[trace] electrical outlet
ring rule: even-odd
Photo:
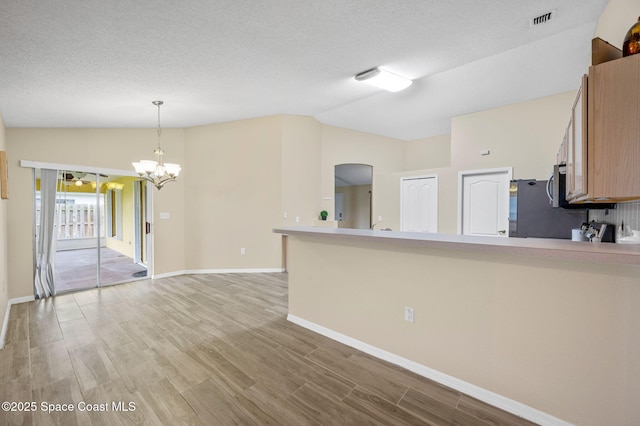
[[[246,252],[245,248],[241,248],[240,250],[240,254],[243,255],[247,254],[246,253]]]
[[[380,214],[378,217],[378,221],[383,221],[383,218]]]
[[[300,217],[298,216],[297,215],[295,219],[296,223],[299,223],[300,221]]]
[[[287,219],[288,215],[287,212],[284,212],[283,214],[283,218],[286,219]]]
[[[405,307],[404,310],[404,320],[408,322],[413,323],[414,321],[414,312],[413,308],[409,307]]]

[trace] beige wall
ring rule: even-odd
[[[322,140],[321,124],[311,117],[295,116],[280,116],[282,128],[281,177],[282,196],[281,219],[279,223],[286,226],[303,225],[312,225],[313,221],[317,219],[322,206],[321,193],[321,174]],[[300,219],[299,223],[295,221],[296,217]]]
[[[555,157],[568,122],[575,95],[574,91],[452,118],[452,132],[450,136],[450,157],[447,149],[448,135],[425,139],[409,144],[407,160],[416,166],[424,165],[422,169],[382,174],[374,176],[374,220],[382,215],[384,221],[378,221],[381,226],[400,230],[400,179],[404,177],[437,174],[439,179],[439,232],[453,234],[457,232],[458,176],[459,171],[494,168],[513,167],[514,179],[548,179],[555,163]],[[484,156],[479,153],[484,150],[490,150],[490,155]],[[428,164],[443,165],[437,168],[428,168]]]
[[[407,142],[406,166],[406,170],[415,170],[445,167],[449,166],[451,162],[451,134],[440,135]]]
[[[9,298],[15,298],[33,295],[33,267],[32,236],[33,186],[31,169],[19,167],[20,160],[25,160],[132,171],[131,160],[152,158],[157,141],[156,131],[151,129],[6,129],[11,181],[11,197],[8,207],[8,244],[13,248],[9,253],[10,274]],[[184,270],[184,182],[180,181],[166,185],[161,191],[155,191],[153,201],[155,234],[154,249],[155,274]],[[184,164],[184,131],[179,129],[164,129],[162,144],[168,161]],[[170,220],[158,220],[159,212],[168,212],[172,215]]]
[[[571,108],[575,98],[575,91],[565,93],[453,118],[451,140],[452,150],[451,167],[439,173],[439,233],[457,233],[458,183],[458,175],[459,171],[508,167],[513,167],[513,179],[548,179],[552,172],[557,152],[569,120]],[[479,153],[483,150],[490,150],[490,155],[484,156]]]
[[[377,174],[373,180],[374,195],[373,204],[373,221],[377,224],[376,229],[389,228],[393,230],[400,230],[400,194],[401,178],[437,174],[441,175],[450,170],[451,162],[451,134],[446,134],[412,141],[408,141],[406,147],[406,168],[401,171]],[[440,193],[439,200],[447,200],[447,194]]]
[[[401,203],[401,179],[438,175],[439,180],[444,178],[449,175],[453,176],[451,168],[443,168],[441,169],[430,169],[412,170],[383,174],[378,175],[374,177],[373,185],[375,194],[373,208],[373,219],[377,224],[375,229],[388,228],[395,231],[401,231],[400,207]],[[456,194],[446,194],[439,190],[439,203],[451,202]],[[450,233],[442,230],[438,228],[438,232]],[[444,221],[439,216],[439,222]],[[440,182],[438,187],[443,188]],[[440,213],[444,210],[440,208]]]
[[[599,37],[613,45],[621,49],[623,44],[624,38],[630,27],[636,23],[640,14],[640,3],[636,0],[609,0],[607,5],[599,18],[595,33],[595,37]]]
[[[573,91],[489,110],[452,118],[452,166],[458,170],[466,170],[505,167],[514,167],[514,179],[529,178],[546,179],[552,173],[557,153],[569,120],[576,93]],[[483,150],[490,150],[490,155],[483,156],[479,153]]]
[[[387,228],[394,230],[400,230],[400,187],[402,178],[439,174],[439,178],[444,177],[444,173],[451,171],[451,134],[446,134],[407,142],[406,157],[406,170],[389,173],[380,173],[374,177],[373,223],[377,223],[376,229]],[[448,194],[440,193],[439,200],[449,200]]]
[[[440,232],[456,233],[457,175],[458,170],[514,165],[516,177],[546,178],[546,164],[552,164],[573,97],[570,93],[455,118],[451,138],[445,135],[409,143],[359,132],[322,125],[310,117],[278,116],[205,126],[184,130],[164,130],[163,144],[169,158],[184,165],[180,180],[154,192],[155,250],[156,275],[184,270],[278,268],[282,266],[280,238],[269,232],[274,226],[313,223],[321,209],[327,209],[332,217],[334,209],[334,165],[344,163],[373,164],[373,218],[379,228],[399,229],[399,181],[402,176],[438,173],[440,180]],[[16,196],[12,204],[10,243],[18,248],[11,261],[21,266],[11,271],[11,297],[31,295],[31,222],[18,212],[31,209],[30,172],[17,166],[20,159],[129,170],[131,159],[148,158],[156,136],[147,130],[8,129],[12,174],[19,182],[14,188]],[[444,164],[451,162],[450,167],[406,171],[405,164],[422,165]],[[159,212],[170,212],[170,220],[158,220]],[[490,157],[479,156],[478,149],[491,149]],[[92,144],[91,156],[78,152]],[[240,255],[240,248],[245,248],[246,254]],[[134,152],[124,157],[121,152]]]
[[[536,258],[460,249],[429,249],[382,242],[336,239],[329,236],[290,236],[289,275],[289,312],[293,315],[524,404],[572,423],[584,425],[633,425],[640,416],[640,390],[637,379],[640,375],[640,325],[636,317],[640,304],[639,270],[637,266],[599,265],[574,261]],[[411,324],[403,320],[403,307],[413,307],[415,322]],[[347,258],[349,268],[335,268],[335,264],[343,264]]]
[[[7,231],[8,205],[8,200],[4,200],[0,199],[0,331],[3,325],[9,298],[8,285],[9,280],[8,269],[8,249],[9,243]],[[5,127],[2,115],[0,113],[0,151],[6,151],[6,146]],[[0,342],[0,346],[4,344],[4,342]],[[9,195],[12,195],[10,191]]]
[[[331,126],[322,125],[322,166],[321,173],[322,209],[329,211],[329,220],[334,220],[335,204],[334,198],[335,182],[335,166],[339,164],[365,164],[373,166],[373,198],[375,206],[377,196],[376,189],[376,175],[404,170],[406,166],[406,142],[394,139]]]
[[[281,152],[282,127],[280,117],[267,117],[186,129],[187,144],[185,152],[190,173],[184,178],[186,209],[185,235],[188,242],[186,257],[186,270],[258,268],[281,268],[281,251],[280,236],[273,234],[270,229],[280,223],[281,199]],[[245,256],[240,254],[241,247],[246,249]]]
[[[403,170],[405,158],[405,143],[396,140],[322,125],[312,118],[299,116],[275,116],[185,129],[164,129],[162,142],[168,160],[184,165],[178,182],[168,184],[160,191],[154,190],[154,262],[156,275],[191,270],[236,269],[276,269],[282,267],[282,239],[271,232],[273,227],[294,224],[311,225],[324,204],[322,189],[325,180],[331,184],[329,211],[333,212],[333,173],[335,164],[347,162],[365,162],[374,165],[374,171]],[[19,160],[28,160],[131,171],[131,160],[149,157],[156,143],[154,131],[143,129],[118,130],[106,129],[7,129],[11,176],[15,178],[14,194],[9,209],[10,232],[8,242],[13,248],[9,261],[17,266],[10,271],[10,298],[32,295],[32,221],[24,212],[32,212],[31,170],[19,167]],[[127,234],[118,249],[126,250],[131,236]],[[158,219],[162,212],[170,213],[170,219]],[[130,199],[124,192],[123,201]],[[245,247],[245,256],[239,253]]]

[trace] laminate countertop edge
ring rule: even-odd
[[[301,226],[274,228],[273,232],[285,235],[300,236],[313,236],[366,241],[392,245],[401,244],[411,246],[457,250],[469,250],[508,254],[611,264],[623,264],[640,266],[640,245],[603,243],[578,242],[567,240],[535,238],[509,238],[470,236],[449,234],[442,234],[354,229]]]

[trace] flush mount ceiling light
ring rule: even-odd
[[[139,175],[142,178],[153,183],[157,189],[161,189],[167,182],[176,181],[181,168],[178,164],[168,163],[163,163],[163,158],[164,152],[161,147],[160,105],[163,105],[163,101],[153,101],[152,103],[157,106],[158,112],[158,127],[157,131],[158,137],[158,146],[154,151],[155,157],[155,161],[149,160],[142,160],[138,162],[133,162],[132,164]]]
[[[374,68],[358,74],[353,77],[357,80],[391,92],[397,92],[407,88],[413,83],[413,81],[382,69]]]

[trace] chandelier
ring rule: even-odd
[[[154,184],[159,191],[167,182],[176,181],[181,169],[180,164],[164,163],[163,158],[164,152],[161,148],[161,136],[160,113],[160,106],[163,105],[163,101],[153,101],[152,104],[157,106],[158,112],[158,127],[157,131],[158,137],[158,146],[154,151],[155,157],[155,161],[149,160],[143,160],[131,163],[140,177]]]

